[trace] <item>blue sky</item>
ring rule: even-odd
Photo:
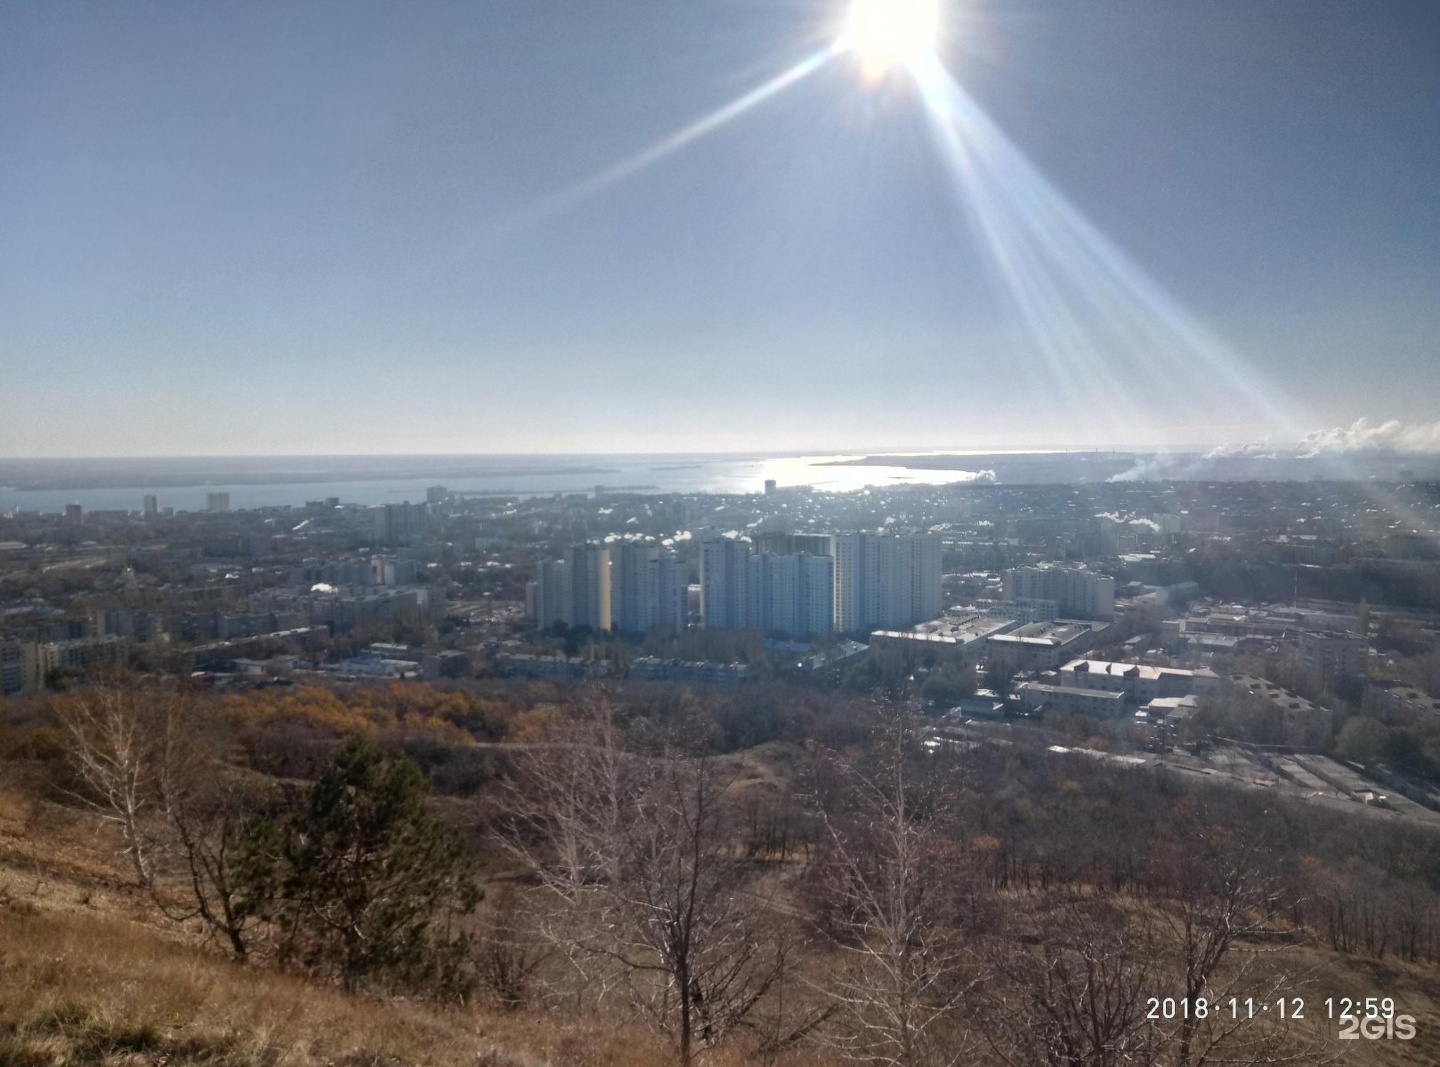
[[[946,3],[943,65],[1046,182],[1038,200],[1001,179],[996,191],[1079,311],[1065,336],[1038,337],[977,230],[975,205],[937,141],[915,81],[903,70],[870,85],[842,55],[706,136],[588,198],[546,212],[549,199],[696,121],[826,46],[843,22],[846,0],[495,0],[467,3],[56,3],[0,4],[0,455],[787,450],[1222,443],[1349,425],[1358,417],[1428,424],[1440,415],[1440,10],[1433,0],[993,0]],[[1135,315],[1152,317],[1131,363],[1109,357],[1130,308],[1125,290],[1094,306],[1095,280],[1054,235],[1052,194],[1093,226],[1147,285],[1193,317],[1180,326],[1137,295]],[[1222,361],[1248,385],[1195,386],[1134,370],[1173,339],[1172,361]]]

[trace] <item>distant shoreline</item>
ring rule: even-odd
[[[1023,450],[979,450],[812,453],[684,453],[561,455],[411,455],[0,459],[0,512],[12,509],[62,511],[67,504],[81,502],[87,510],[136,507],[140,494],[161,496],[161,505],[202,505],[201,492],[234,490],[233,508],[301,504],[334,496],[350,503],[379,503],[441,485],[457,495],[545,495],[593,491],[671,493],[759,493],[770,479],[782,488],[807,485],[822,493],[905,484],[1073,484],[1115,481],[1280,481],[1326,479],[1387,482],[1440,481],[1440,453],[1363,450],[1330,453],[1256,452],[1251,450],[1198,452]]]
[[[1066,452],[1059,450],[1027,451],[1008,452],[895,453],[875,453],[854,458],[819,461],[814,466],[842,467],[857,466],[884,466],[911,469],[965,471],[986,461],[999,460],[1024,462],[1028,457],[1043,460],[1058,456],[1076,459],[1088,456],[1102,456],[1107,458],[1132,460],[1141,453],[1127,452]]]
[[[623,473],[615,468],[575,466],[534,468],[529,467],[483,468],[457,466],[442,468],[397,469],[393,468],[354,468],[306,471],[266,471],[204,470],[177,472],[154,470],[76,472],[68,476],[7,479],[4,488],[17,492],[82,491],[122,489],[166,489],[220,487],[243,485],[299,485],[317,483],[403,481],[545,475],[582,476],[593,477]]]

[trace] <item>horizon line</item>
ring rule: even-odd
[[[81,454],[55,455],[0,455],[0,462],[193,460],[284,459],[404,459],[570,457],[597,456],[807,457],[814,456],[897,457],[1129,453],[1152,455],[1203,452],[1220,446],[1213,444],[1164,445],[1117,445],[1085,446],[1038,445],[1022,447],[1010,446],[926,449],[909,447],[861,448],[742,449],[738,450],[634,450],[447,452],[321,452],[183,453]]]

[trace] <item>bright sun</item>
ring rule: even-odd
[[[937,42],[939,26],[939,0],[853,0],[848,23],[840,44],[855,52],[867,74],[881,75],[897,64],[909,63],[933,51]]]

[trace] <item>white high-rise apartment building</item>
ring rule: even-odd
[[[571,597],[568,564],[563,560],[547,560],[541,562],[537,578],[535,598],[536,621],[542,629],[548,628],[556,623],[571,624]]]
[[[799,558],[801,572],[798,577],[802,591],[799,612],[800,627],[797,632],[810,636],[828,636],[835,631],[835,560],[833,555],[818,555],[802,554]]]
[[[749,601],[750,626],[770,632],[781,632],[799,637],[827,636],[833,632],[834,559],[829,556],[813,556],[807,553],[788,555],[763,553],[750,558]]]
[[[685,561],[672,553],[663,553],[655,565],[657,577],[655,585],[657,600],[656,625],[668,631],[677,633],[685,630],[689,623],[689,571]]]
[[[700,574],[702,626],[716,629],[745,629],[749,623],[750,596],[749,589],[751,543],[748,539],[735,537],[716,537],[702,542]]]
[[[527,589],[527,606],[541,629],[559,622],[573,626],[585,626],[597,631],[612,630],[642,634],[658,626],[673,631],[683,630],[688,622],[688,572],[683,561],[655,544],[629,543],[606,545],[589,543],[571,547],[564,559],[542,561],[532,591]]]
[[[378,544],[393,546],[412,545],[423,538],[425,529],[426,505],[406,502],[380,505],[371,509],[374,526],[374,536]]]
[[[622,543],[611,546],[612,602],[612,626],[618,632],[645,633],[659,626],[673,633],[683,630],[687,623],[688,582],[684,563],[659,545],[643,543]]]
[[[835,540],[835,630],[844,633],[903,629],[942,614],[940,540],[931,534],[859,534],[838,535]]]
[[[1114,577],[1091,571],[1082,564],[1011,568],[1003,574],[1003,594],[1006,601],[1043,600],[1055,601],[1061,617],[1109,621],[1114,618]]]
[[[790,624],[794,623],[796,606],[795,557],[763,553],[750,555],[747,561],[748,572],[746,618],[749,627],[793,633]]]
[[[902,629],[941,614],[940,540],[931,535],[854,534],[850,535],[764,535],[758,554],[745,538],[716,538],[702,543],[702,616],[707,628],[753,628],[802,636],[821,636],[836,632],[867,632],[877,629]]]
[[[612,623],[611,598],[611,563],[609,549],[599,544],[588,543],[572,547],[569,558],[571,621],[572,626],[586,626],[597,632],[610,630]]]
[[[641,543],[620,543],[611,547],[611,582],[612,624],[615,631],[629,633],[646,633],[657,624],[658,608],[658,565],[661,551],[656,545]]]
[[[911,600],[917,623],[939,617],[943,613],[941,539],[933,535],[916,535],[912,541]]]

